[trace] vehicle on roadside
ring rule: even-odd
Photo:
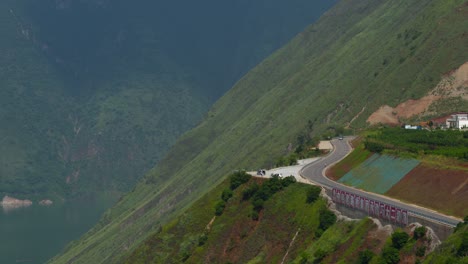
[[[282,178],[283,178],[282,174],[280,173],[272,173],[271,176],[273,177],[277,177],[281,179]]]

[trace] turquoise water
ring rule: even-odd
[[[391,156],[375,154],[363,163],[346,174],[339,180],[339,182],[373,192],[383,194],[387,191],[420,163],[418,160],[396,158]]]
[[[43,263],[60,252],[70,241],[77,239],[94,225],[99,219],[102,213],[116,201],[116,197],[104,197],[97,199],[92,199],[55,204],[49,207],[45,207],[35,204],[30,207],[17,209],[7,212],[3,211],[0,206],[0,263],[4,264],[15,263]]]

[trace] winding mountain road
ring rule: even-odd
[[[366,198],[370,200],[376,200],[408,211],[409,214],[434,222],[446,225],[453,227],[462,220],[454,217],[448,216],[426,208],[411,204],[405,203],[401,201],[381,195],[365,191],[336,182],[326,177],[324,173],[326,168],[336,163],[346,157],[352,150],[352,148],[349,142],[354,137],[346,137],[342,140],[334,139],[331,142],[334,148],[330,154],[320,159],[318,159],[302,167],[302,168],[299,172],[300,176],[314,183],[329,189],[337,188]]]

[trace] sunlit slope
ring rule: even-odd
[[[467,8],[463,1],[424,0],[404,1],[343,1],[322,17],[320,21],[299,35],[286,46],[261,63],[236,84],[227,94],[216,103],[202,124],[182,137],[162,162],[147,175],[145,179],[115,207],[105,214],[101,222],[86,236],[69,247],[62,255],[55,258],[53,262],[61,263],[74,259],[78,264],[94,261],[116,262],[162,223],[178,213],[195,199],[222,180],[223,175],[234,169],[254,169],[269,164],[278,156],[285,153],[289,143],[295,145],[297,136],[305,131],[309,119],[316,135],[330,126],[346,124],[364,108],[365,109],[351,126],[363,126],[367,116],[384,103],[394,105],[409,98],[421,96],[435,85],[443,74],[459,66],[467,60],[468,49],[466,31],[468,27]]]

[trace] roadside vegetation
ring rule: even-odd
[[[468,263],[468,216],[466,216],[462,222],[456,227],[453,234],[432,253],[428,256],[424,263],[456,263],[464,264]]]
[[[358,166],[368,159],[372,154],[369,150],[365,149],[363,144],[359,144],[350,154],[338,163],[333,166],[326,171],[327,176],[334,180],[338,180],[344,176],[345,174]]]

